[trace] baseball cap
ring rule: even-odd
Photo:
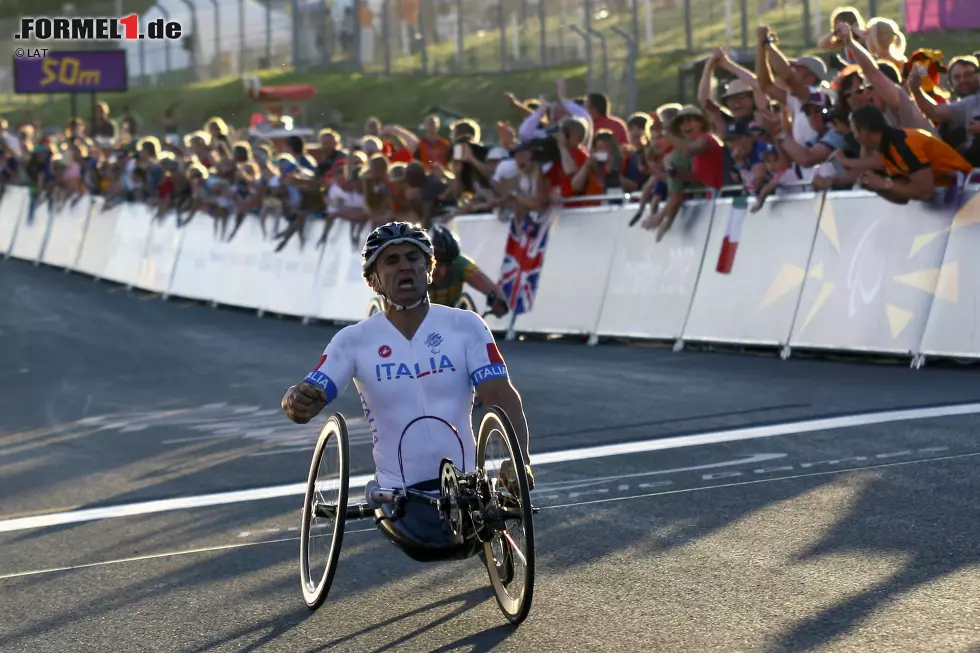
[[[755,136],[751,128],[751,120],[739,120],[728,123],[726,130],[726,138],[730,139],[734,138],[750,136]]]
[[[500,146],[495,146],[490,149],[487,155],[487,161],[501,160],[509,158],[509,152],[504,148]]]
[[[811,56],[806,56],[790,60],[789,62],[792,66],[805,68],[820,80],[824,80],[828,70],[826,64],[819,58]]]
[[[734,79],[729,85],[725,93],[722,97],[722,99],[744,94],[750,94],[754,92],[754,87],[746,81],[742,79]]]

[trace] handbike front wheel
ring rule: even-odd
[[[345,420],[339,412],[328,418],[321,430],[311,464],[303,507],[300,540],[300,567],[303,596],[308,608],[315,610],[322,604],[328,594],[338,562],[344,531],[347,508],[349,485],[349,437]]]
[[[529,482],[525,468],[525,460],[512,424],[502,409],[493,405],[483,417],[479,431],[476,466],[478,471],[485,472],[491,495],[491,510],[497,510],[502,518],[490,540],[484,543],[488,574],[500,609],[511,624],[520,624],[528,615],[532,601],[535,569],[533,521]]]

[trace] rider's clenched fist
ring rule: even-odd
[[[287,416],[293,421],[300,424],[306,424],[325,407],[327,402],[325,393],[321,388],[304,381],[289,388],[281,402],[282,408]]]

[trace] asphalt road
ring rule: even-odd
[[[479,560],[424,565],[412,561],[378,534],[371,521],[349,522],[341,562],[328,603],[312,614],[303,605],[298,576],[299,495],[147,513],[142,503],[303,482],[318,426],[294,426],[277,411],[282,391],[306,373],[336,329],[127,292],[117,286],[11,260],[0,264],[0,651],[525,651],[980,651],[980,518],[976,509],[980,488],[980,385],[975,368],[943,369],[686,352],[613,343],[592,347],[562,340],[500,343],[515,383],[525,399],[535,455],[615,443],[634,443],[628,455],[571,455],[572,460],[536,465],[538,575],[531,617],[516,631],[500,615]],[[138,515],[14,529],[15,519],[132,503]],[[356,395],[349,391],[337,405],[353,425],[353,474],[370,472],[370,449]],[[661,450],[635,451],[655,439]],[[699,435],[689,447],[674,436]]]

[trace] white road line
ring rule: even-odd
[[[633,500],[676,494],[687,493],[813,477],[841,474],[868,470],[974,457],[980,456],[980,452],[974,452],[933,458],[880,464],[856,468],[851,468],[779,477],[658,492],[553,505],[541,506],[541,511],[613,502]],[[298,541],[299,536],[254,542],[245,542],[180,551],[167,552],[142,556],[29,571],[0,575],[1,580],[95,567],[154,559],[225,550],[285,542]],[[345,534],[372,532],[377,528],[368,528],[349,531],[345,530]],[[549,499],[558,499],[557,495],[542,498]]]
[[[531,463],[536,466],[718,443],[904,421],[975,414],[980,413],[980,402],[935,407],[866,413],[717,431],[681,436],[590,447],[531,455]],[[292,496],[305,494],[306,483],[289,484],[245,490],[175,498],[17,518],[0,521],[0,533],[104,519]],[[350,488],[357,491],[374,476],[366,474],[350,478]]]
[[[89,568],[94,567],[141,561],[161,558],[219,551],[238,548],[293,541],[298,541],[300,537],[289,537],[276,539],[199,548],[187,550],[167,552],[112,560],[59,567],[0,575],[1,580]],[[375,528],[345,531],[345,534],[361,533],[375,531]]]
[[[898,462],[819,472],[730,483],[673,490],[620,497],[612,497],[582,502],[541,506],[541,511],[576,506],[589,505],[676,494],[687,493],[706,490],[726,488],[797,479],[846,473],[932,462],[974,457],[980,456],[980,452],[974,452],[933,458]]]

